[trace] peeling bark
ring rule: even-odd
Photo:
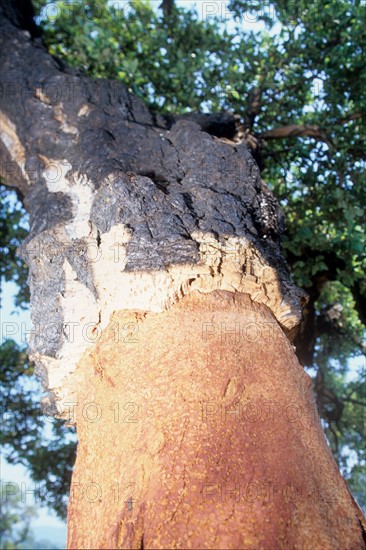
[[[93,341],[90,327],[106,328],[113,310],[131,308],[162,312],[192,290],[207,292],[218,289],[249,293],[252,299],[267,304],[289,336],[293,336],[301,314],[301,302],[306,297],[292,282],[279,248],[283,217],[278,204],[261,178],[257,167],[245,145],[226,142],[202,129],[218,133],[220,117],[190,116],[167,120],[153,114],[119,82],[92,80],[63,67],[45,51],[39,39],[32,39],[28,31],[20,30],[3,17],[2,34],[2,83],[1,169],[6,182],[20,189],[30,216],[30,235],[21,250],[30,268],[30,286],[32,297],[32,318],[36,329],[30,340],[30,351],[49,394],[45,399],[50,409],[57,407],[60,416],[65,416],[63,403],[74,397],[75,389],[72,374],[83,352]],[[222,114],[221,119],[230,126],[230,121]]]
[[[305,294],[294,286],[280,249],[283,216],[245,145],[227,141],[233,121],[224,115],[192,115],[169,120],[152,113],[119,82],[93,80],[63,66],[46,52],[40,39],[5,4],[1,19],[2,85],[0,138],[1,172],[7,183],[21,191],[30,214],[31,232],[21,251],[29,266],[33,331],[29,346],[45,391],[44,406],[56,415],[77,425],[80,440],[69,509],[69,548],[317,548],[362,548],[361,514],[347,490],[328,449],[315,410],[308,379],[296,361],[291,344],[306,300]],[[238,483],[248,492],[253,481],[280,485],[280,498],[222,497],[222,490]],[[241,424],[221,421],[228,407],[244,407],[245,415]],[[301,427],[282,417],[290,402],[301,408]],[[302,486],[300,502],[287,501],[283,494],[287,482]],[[119,491],[139,488],[138,501],[129,492],[127,501],[106,494],[112,484]],[[201,484],[218,489],[221,498],[202,502]],[[325,506],[322,495],[332,479],[334,500]],[[208,403],[211,419],[199,417],[203,403]],[[263,423],[252,420],[263,405],[266,415]],[[102,411],[102,417],[91,421],[90,410]],[[114,415],[124,415],[122,425]],[[87,492],[97,490],[97,500]]]

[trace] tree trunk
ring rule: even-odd
[[[291,346],[268,308],[252,301],[248,295],[223,291],[216,291],[206,294],[192,292],[164,313],[118,311],[93,350],[85,354],[78,368],[80,380],[79,405],[75,409],[80,440],[69,509],[69,548],[221,548],[305,549],[363,548],[362,533],[357,517],[358,511],[338,471],[324,437],[314,403],[310,380],[298,363]],[[132,334],[116,339],[117,327],[130,327]]]
[[[2,33],[1,167],[3,178],[20,192],[30,213],[31,233],[21,250],[29,265],[33,325],[29,348],[47,394],[43,401],[47,410],[77,425],[79,445],[69,504],[69,548],[365,548],[363,518],[338,471],[325,440],[315,408],[309,379],[299,365],[291,345],[306,297],[293,284],[279,248],[283,217],[246,147],[225,139],[217,121],[231,125],[230,116],[164,118],[154,115],[120,83],[102,80],[94,81],[68,69],[47,54],[32,25],[15,2],[4,1],[1,22]]]

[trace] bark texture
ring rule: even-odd
[[[238,145],[208,133],[220,134],[225,125],[230,136],[232,119],[225,115],[192,115],[166,120],[152,113],[120,83],[103,80],[94,81],[64,67],[44,50],[41,40],[14,25],[15,15],[2,18],[1,170],[6,182],[19,190],[29,211],[31,232],[21,251],[29,266],[34,332],[30,339],[30,349],[48,393],[48,408],[65,417],[65,404],[76,397],[72,374],[83,352],[95,339],[92,335],[108,325],[112,310],[135,308],[162,312],[193,289],[208,292],[218,289],[248,293],[252,299],[267,305],[287,334],[292,337],[301,316],[304,294],[294,286],[279,247],[283,218],[277,202],[260,176],[259,170],[245,145]]]
[[[103,80],[93,81],[67,68],[47,54],[20,2],[4,1],[1,10],[1,172],[7,184],[19,190],[30,213],[31,232],[21,251],[30,268],[31,305],[34,328],[29,347],[45,390],[44,407],[56,415],[77,424],[80,441],[69,510],[69,548],[364,548],[360,513],[341,478],[324,439],[312,399],[309,379],[298,365],[289,340],[294,336],[306,298],[293,284],[279,247],[283,216],[246,147],[229,140],[233,119],[226,114],[163,118],[152,113],[120,83]]]
[[[208,294],[192,293],[164,313],[121,311],[113,316],[112,322],[92,352],[86,352],[77,370],[80,381],[79,406],[75,408],[80,439],[69,508],[69,548],[176,548],[322,550],[365,548],[360,521],[362,517],[338,471],[324,437],[313,398],[311,380],[299,364],[286,337],[268,308],[254,302],[246,295],[216,291]],[[135,327],[132,334],[121,333],[116,342],[117,327]]]

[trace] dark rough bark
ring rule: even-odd
[[[41,37],[41,30],[35,23],[33,6],[29,0],[1,0],[2,14],[16,27],[29,31],[32,37]]]
[[[64,266],[66,260],[96,303],[99,298],[95,277],[86,253],[91,240],[99,248],[101,234],[122,223],[128,233],[124,271],[129,273],[166,270],[171,265],[200,265],[200,248],[204,239],[220,249],[221,256],[227,257],[234,252],[235,271],[257,281],[277,319],[289,334],[293,331],[301,315],[302,293],[293,285],[279,248],[283,217],[277,202],[261,179],[258,169],[245,145],[230,144],[204,132],[201,128],[220,134],[218,121],[223,119],[227,136],[233,120],[225,114],[215,116],[189,115],[187,119],[167,120],[153,114],[119,82],[93,80],[63,66],[46,52],[40,39],[33,39],[27,31],[16,28],[6,17],[2,17],[1,41],[2,89],[2,128],[1,167],[6,183],[17,187],[23,195],[25,204],[30,213],[30,236],[22,251],[30,267],[33,321],[42,328],[45,322],[61,327],[65,320],[58,298],[67,295]],[[32,337],[30,344],[33,353],[56,358],[65,336],[61,329],[51,338]],[[248,259],[246,268],[242,257],[248,247],[260,258],[260,269],[269,268],[274,275],[263,279]]]
[[[94,81],[66,67],[48,55],[29,22],[16,8],[22,4],[4,2],[1,20],[1,172],[7,184],[19,189],[30,214],[31,234],[21,249],[30,269],[31,307],[35,330],[30,339],[30,349],[48,396],[45,400],[49,412],[78,422],[80,442],[77,475],[84,471],[94,434],[91,424],[69,410],[73,402],[82,406],[99,395],[103,408],[110,406],[103,391],[106,382],[112,390],[128,394],[134,381],[129,364],[146,391],[156,392],[154,377],[139,358],[158,369],[166,384],[157,403],[156,422],[162,421],[165,432],[169,431],[169,414],[173,423],[179,421],[168,402],[171,394],[185,415],[183,373],[187,380],[195,374],[189,364],[196,353],[199,369],[205,368],[196,334],[189,332],[190,325],[207,322],[216,328],[232,320],[235,332],[242,316],[258,311],[254,329],[273,320],[280,338],[261,337],[255,346],[235,340],[221,370],[218,366],[213,390],[243,394],[242,381],[249,384],[249,394],[256,400],[264,391],[272,400],[280,381],[277,370],[268,368],[276,354],[282,357],[284,397],[291,401],[291,388],[300,371],[287,338],[294,337],[306,296],[293,285],[279,245],[284,220],[278,204],[259,175],[259,170],[245,145],[230,142],[233,120],[229,115],[196,115],[165,119],[151,112],[120,83],[103,80]],[[266,442],[268,426],[257,436],[266,450],[268,471],[274,480],[278,471],[302,471],[310,479],[317,460],[298,462],[308,446],[325,467],[316,475],[336,475],[336,503],[334,511],[352,519],[348,548],[360,548],[359,514],[331,459],[317,419],[305,434],[306,446],[294,430],[281,433],[281,447],[288,441],[288,449],[274,447],[273,460]],[[249,543],[262,544],[250,523],[264,521],[263,511],[248,510],[245,504],[238,507],[239,526],[223,511],[194,514],[195,496],[187,517],[180,516],[176,533],[185,533],[185,521],[192,517],[192,528],[211,529],[216,521],[231,522],[229,532],[197,541],[203,547],[247,547]],[[93,452],[94,476],[104,471],[109,481],[123,469],[144,473],[144,464],[138,462],[139,451],[152,444],[151,461],[163,469],[168,459],[155,441],[155,430],[147,423],[129,459],[121,458],[111,463],[106,458],[120,432],[113,422],[97,427],[100,438]],[[150,328],[143,345],[126,366],[128,375],[108,365],[114,356],[115,343],[129,342],[145,317]],[[72,530],[70,545],[85,548],[90,515],[81,501],[70,511]],[[310,504],[307,500],[293,526],[311,542],[316,541],[318,524],[314,519],[323,506],[318,501],[314,514],[306,515]],[[158,514],[146,515],[150,547],[180,547],[190,540],[184,535],[178,542],[168,530],[162,538],[154,535]],[[288,505],[280,522],[264,531],[263,540],[269,549],[279,533],[282,538],[277,547],[282,549],[290,536],[291,521],[284,527],[292,512]],[[124,509],[120,509],[120,532],[113,547],[139,547],[135,536],[144,513],[131,525],[123,520]],[[230,468],[235,469],[255,460],[247,450],[247,437],[241,433]],[[212,456],[207,458],[209,465],[223,460],[219,443],[229,435],[221,423],[211,437]],[[323,539],[330,549],[333,539],[344,547],[345,536],[340,525],[332,540],[330,519],[320,519]],[[159,506],[159,487],[143,479],[146,506]],[[175,441],[174,434],[164,433],[172,445],[178,468],[187,453]],[[253,346],[255,364],[248,379],[240,366]],[[96,357],[96,341],[111,330],[118,333]],[[236,356],[239,390],[230,381],[232,362]],[[175,503],[180,496],[180,482],[166,489]],[[184,347],[179,350],[180,311],[185,324]],[[186,433],[194,442],[197,434],[194,422]],[[111,547],[111,538],[97,540],[98,547]],[[280,517],[280,504],[272,505],[273,518]],[[94,377],[91,385],[88,361],[92,356]],[[85,524],[75,530],[79,510]],[[165,364],[160,357],[164,348],[171,359]],[[291,357],[290,385],[285,361]],[[309,416],[312,406],[308,398],[304,405]],[[103,514],[96,517],[103,531]],[[238,529],[243,529],[250,538],[242,538]],[[193,474],[197,464],[193,459],[190,465]],[[120,311],[116,327],[113,314]],[[219,345],[208,350],[212,357]],[[231,315],[239,307],[239,319]],[[205,392],[205,376],[199,382]],[[303,531],[298,518],[307,523]],[[155,322],[161,334],[154,334]]]

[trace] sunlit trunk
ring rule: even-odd
[[[120,83],[90,79],[62,66],[46,52],[31,23],[30,3],[6,0],[0,4],[1,79],[0,170],[5,182],[18,190],[30,214],[30,234],[22,246],[22,253],[29,266],[33,329],[28,346],[45,390],[44,410],[77,425],[79,444],[69,506],[69,549],[115,548],[350,549],[365,548],[360,513],[346,487],[327,446],[315,408],[309,379],[297,362],[291,345],[307,298],[293,283],[280,249],[283,215],[246,146],[229,140],[234,117],[225,114],[164,119],[154,114]]]
[[[324,437],[316,411],[310,380],[298,363],[291,346],[271,313],[265,306],[253,303],[247,295],[216,291],[209,294],[192,293],[166,312],[158,314],[127,311],[118,311],[92,352],[86,353],[78,368],[80,380],[79,404],[74,411],[78,419],[79,444],[69,509],[69,548],[111,548],[312,549],[363,549],[362,531],[358,521],[362,517],[338,471]]]

